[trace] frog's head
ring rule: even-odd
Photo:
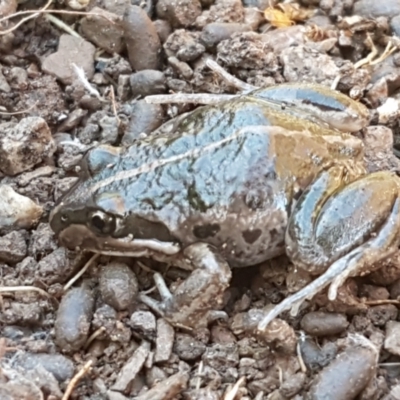
[[[114,255],[133,256],[148,254],[150,249],[155,249],[168,254],[175,254],[180,248],[172,243],[173,239],[165,227],[141,217],[130,206],[123,183],[121,183],[118,190],[112,185],[114,176],[119,167],[120,155],[121,150],[110,146],[101,146],[88,152],[80,164],[80,177],[76,184],[65,194],[60,198],[50,215],[50,225],[62,245],[70,249],[88,250],[98,253]]]

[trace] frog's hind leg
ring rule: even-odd
[[[260,323],[259,329],[263,331],[270,321],[286,310],[296,310],[303,301],[312,297],[325,287],[331,284],[328,294],[330,300],[334,300],[339,286],[350,276],[368,273],[373,264],[388,257],[397,250],[400,242],[400,215],[399,178],[391,172],[378,172],[361,178],[342,187],[335,185],[337,189],[331,190],[338,170],[328,170],[323,172],[313,185],[303,194],[296,206],[288,225],[286,240],[288,246],[287,253],[294,263],[313,272],[321,272],[321,267],[325,272],[308,285],[276,306]]]

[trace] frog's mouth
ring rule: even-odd
[[[164,242],[156,240],[142,239],[135,239],[130,236],[123,238],[114,238],[110,236],[98,236],[85,225],[77,224],[72,224],[60,231],[58,236],[60,244],[72,250],[85,250],[100,254],[115,256],[140,257],[146,257],[156,253],[172,256],[180,252],[181,248],[177,243],[171,242]]]

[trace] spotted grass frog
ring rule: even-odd
[[[161,296],[161,301],[142,295],[142,300],[175,323],[194,327],[205,323],[211,317],[218,317],[224,294],[229,285],[232,267],[247,267],[286,253],[294,264],[317,276],[313,282],[276,306],[258,326],[263,329],[282,312],[292,308],[330,284],[329,297],[334,300],[337,288],[349,276],[365,271],[369,266],[393,253],[400,242],[399,179],[393,172],[365,173],[362,141],[343,130],[354,131],[368,124],[368,111],[364,106],[339,93],[318,85],[286,84],[255,91],[217,105],[200,107],[189,113],[168,122],[147,138],[135,142],[128,148],[101,146],[88,152],[82,162],[80,179],[59,201],[49,217],[51,226],[66,247],[114,256],[151,257],[191,271],[189,277],[178,285],[174,293],[170,293],[161,276],[155,273],[155,280]]]

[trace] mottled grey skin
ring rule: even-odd
[[[285,231],[293,200],[314,178],[320,169],[330,163],[333,159],[354,160],[362,155],[362,143],[350,136],[327,130],[318,137],[299,131],[288,132],[276,127],[267,131],[259,127],[275,124],[282,111],[271,110],[270,104],[250,98],[244,98],[215,107],[206,107],[196,110],[179,125],[174,127],[174,134],[138,142],[112,160],[112,165],[80,183],[77,189],[63,199],[64,206],[62,212],[68,215],[68,224],[86,222],[86,216],[89,210],[101,210],[107,213],[120,215],[125,223],[113,237],[125,237],[130,234],[135,238],[178,242],[184,247],[199,241],[207,242],[217,248],[232,267],[242,267],[255,264],[283,253]],[[128,171],[190,152],[186,157],[132,177],[113,181],[93,191],[93,186],[123,171]],[[94,149],[88,156],[88,164],[101,162],[101,149]],[[52,225],[58,232],[62,226],[53,216]],[[215,148],[204,150],[205,146],[217,144]],[[248,129],[238,134],[241,128]],[[297,123],[299,130],[303,124]]]
[[[189,277],[179,285],[173,295],[169,294],[161,278],[157,276],[156,282],[163,298],[161,305],[144,296],[140,297],[176,323],[192,326],[203,324],[208,311],[219,308],[231,276],[230,267],[243,267],[256,264],[285,252],[295,264],[321,276],[308,286],[282,302],[260,326],[263,330],[267,323],[281,312],[311,296],[331,282],[335,289],[348,275],[356,274],[370,264],[387,256],[397,248],[400,239],[399,182],[395,174],[388,172],[377,173],[365,176],[362,142],[353,136],[329,129],[321,120],[290,106],[282,107],[277,103],[250,96],[244,96],[219,105],[203,107],[167,123],[146,140],[138,141],[125,150],[103,146],[88,153],[82,165],[81,179],[60,201],[51,214],[50,223],[64,245],[110,255],[150,256],[193,271]]]

